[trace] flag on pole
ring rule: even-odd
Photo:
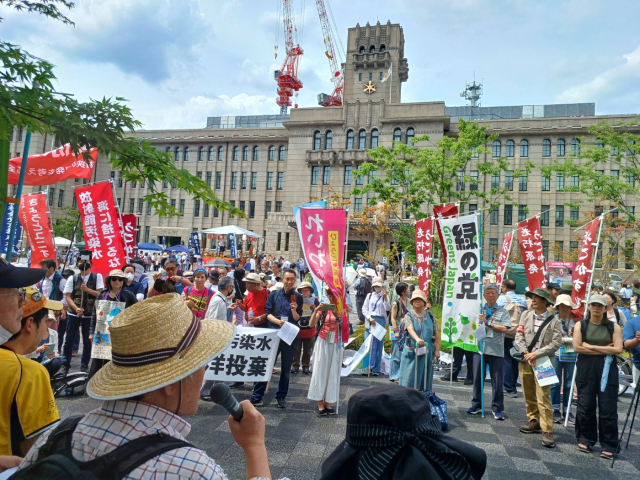
[[[436,225],[440,242],[441,248],[443,252],[444,263],[446,268],[447,262],[447,256],[444,252],[445,252],[445,248],[442,231],[441,227],[440,220],[447,217],[456,216],[458,213],[458,208],[457,204],[450,204],[444,205],[434,206],[433,212],[436,218]]]
[[[23,185],[51,185],[69,179],[83,179],[90,180],[98,157],[98,152],[95,147],[89,151],[91,157],[87,162],[84,158],[83,154],[87,148],[82,148],[79,156],[74,155],[69,143],[55,150],[41,154],[28,156],[24,181]],[[8,184],[18,185],[23,156],[9,160],[9,167]]]
[[[535,217],[524,222],[518,223],[518,234],[520,247],[527,278],[529,291],[532,291],[536,288],[546,288],[546,284],[545,259],[542,244],[542,239],[538,217]]]
[[[387,72],[385,72],[381,81],[381,83],[383,83],[385,82],[391,77],[392,73],[392,62]]]
[[[31,250],[31,264],[32,268],[39,268],[39,263],[46,259],[56,259],[56,252],[53,237],[53,233],[46,200],[46,195],[42,192],[29,195],[23,195],[20,200],[19,217],[20,223],[23,227]]]
[[[496,285],[501,286],[503,280],[506,267],[510,252],[513,237],[513,233],[508,233],[504,238],[503,245],[499,255],[496,267]]]
[[[15,205],[7,202],[0,232],[0,253],[6,253],[9,260],[11,256],[10,254],[15,251],[18,243],[22,234],[22,227],[19,221],[16,225],[16,229],[14,237],[13,248],[9,249],[8,246],[9,240],[9,236]]]
[[[293,209],[295,219],[297,225],[301,225],[300,212],[301,208],[312,209],[324,209],[326,205],[324,199],[319,201],[312,202],[298,206],[294,206]],[[310,271],[314,286],[314,291],[316,295],[321,298],[322,296],[322,282],[317,276],[311,268]],[[302,247],[303,256],[307,259],[305,248],[302,236],[302,231],[298,226],[298,231],[300,239],[300,243]]]
[[[433,218],[426,218],[417,222],[415,226],[416,254],[416,266],[418,270],[419,282],[419,287],[425,294],[428,297],[431,270],[433,225]]]
[[[598,230],[602,219],[598,217],[584,228],[584,234],[580,250],[579,256],[574,269],[572,278],[573,288],[571,296],[574,303],[580,308],[586,297],[587,287],[589,284],[593,269],[592,260],[594,247],[597,241]]]

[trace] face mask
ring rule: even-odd
[[[380,287],[374,287],[375,292],[379,293],[380,291],[381,293],[382,288]]]
[[[4,327],[0,326],[0,345],[1,345],[8,341],[13,335],[13,334],[6,330]]]
[[[135,276],[131,273],[129,273],[125,274],[125,275],[128,281],[133,281],[134,277]]]
[[[78,267],[81,271],[85,271],[91,268],[91,265],[88,263],[84,263],[78,266]]]

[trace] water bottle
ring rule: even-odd
[[[248,323],[249,321],[250,325],[254,318],[254,313],[252,308],[249,308],[248,313]]]

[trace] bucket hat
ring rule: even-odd
[[[526,292],[525,296],[529,298],[531,298],[533,294],[534,295],[544,298],[548,303],[552,303],[551,300],[550,293],[548,290],[541,288],[535,288],[533,292],[530,291]]]
[[[298,292],[301,292],[302,289],[307,288],[313,290],[313,287],[310,282],[304,281],[303,281],[297,289]]]
[[[127,278],[123,271],[119,269],[113,269],[115,270],[111,270],[104,280],[104,282],[105,286],[109,285],[109,281],[113,278],[122,278],[125,283],[127,280]]]
[[[366,269],[362,268],[358,270],[358,275],[361,277],[366,277],[367,275]]]
[[[413,306],[413,302],[415,299],[419,299],[423,301],[424,301],[425,305],[427,303],[427,299],[425,293],[422,291],[417,289],[415,290],[414,290],[411,297],[410,302]]]
[[[383,281],[381,277],[375,277],[372,282],[372,287],[376,287],[377,286],[382,287],[383,285]]]
[[[564,294],[560,294],[556,299],[555,304],[555,308],[557,309],[559,305],[564,305],[568,306],[572,309],[577,309],[578,307],[577,305],[573,303],[570,295]]]

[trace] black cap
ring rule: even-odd
[[[45,277],[47,270],[39,268],[33,268],[17,267],[9,263],[4,259],[0,257],[0,288],[21,288],[33,285],[41,280]]]
[[[549,290],[554,289],[561,290],[561,286],[557,283],[552,282],[548,282],[547,285],[547,289]]]

